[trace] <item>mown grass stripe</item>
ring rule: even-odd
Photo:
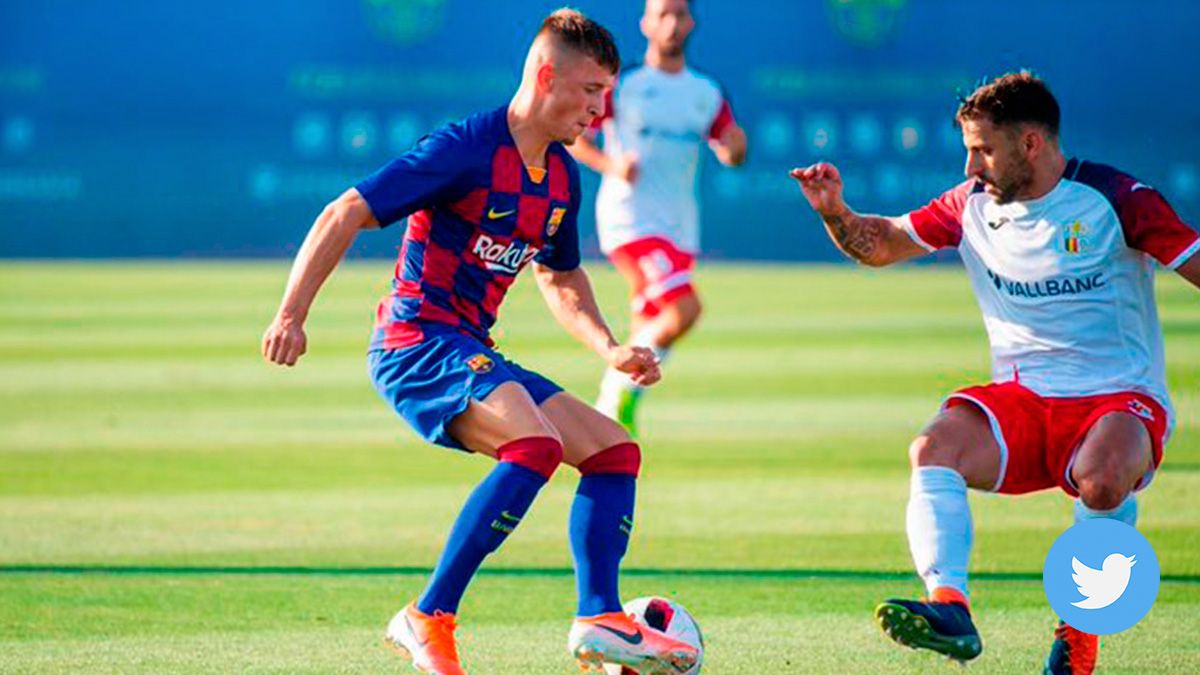
[[[416,566],[164,566],[114,565],[0,565],[0,574],[96,575],[131,576],[146,575],[187,576],[224,575],[332,576],[427,575],[432,574],[432,568]],[[621,572],[627,577],[676,576],[695,578],[813,579],[818,578],[882,580],[905,580],[913,577],[912,572],[844,569],[690,568],[627,568]],[[575,573],[570,567],[512,567],[508,568],[482,568],[479,575],[502,577],[570,577]],[[1041,572],[978,572],[972,574],[972,579],[987,581],[1041,581]],[[1200,575],[1167,574],[1161,577],[1161,582],[1200,584]]]

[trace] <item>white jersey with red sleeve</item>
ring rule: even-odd
[[[957,247],[968,273],[990,338],[994,380],[1016,380],[1044,397],[1074,397],[1133,390],[1152,395],[1171,410],[1166,387],[1162,337],[1153,289],[1154,260],[1173,270],[1200,251],[1200,234],[1184,223],[1156,190],[1111,167],[1072,158],[1057,186],[1040,199],[999,204],[975,182],[968,180],[900,220],[914,241],[928,250]]]
[[[717,139],[734,121],[730,105],[716,81],[685,67],[681,72],[670,73],[648,66],[640,66],[627,71],[621,77],[612,95],[612,103],[601,122],[605,153],[611,157],[633,152],[638,158],[638,174],[632,183],[606,175],[602,179],[597,198],[597,224],[602,250],[606,253],[633,241],[654,236],[666,238],[683,251],[694,254],[699,251],[699,208],[697,194],[697,177],[701,151],[710,139]]]

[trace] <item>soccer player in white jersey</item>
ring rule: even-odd
[[[1110,518],[1136,524],[1136,493],[1151,483],[1174,418],[1165,383],[1163,344],[1153,291],[1155,260],[1200,288],[1200,237],[1178,217],[1157,190],[1114,168],[1065,156],[1059,145],[1060,108],[1045,83],[1026,71],[984,83],[962,102],[956,115],[966,150],[966,181],[908,215],[890,218],[857,214],[846,205],[839,170],[826,162],[791,171],[811,206],[820,215],[831,238],[845,254],[869,266],[884,266],[943,248],[957,248],[972,283],[991,343],[994,382],[955,391],[910,446],[912,473],[906,529],[914,562],[929,591],[926,601],[890,600],[877,607],[876,617],[889,636],[904,645],[933,650],[963,661],[976,657],[983,647],[970,615],[966,578],[973,533],[966,488],[1016,495],[1058,486],[1075,500],[1075,519]],[[1098,639],[1059,623],[1045,673],[1092,673],[1097,655]]]
[[[640,26],[648,42],[644,65],[623,72],[605,114],[593,125],[603,132],[603,150],[587,137],[581,137],[570,149],[574,157],[603,176],[597,198],[597,224],[601,248],[631,285],[631,344],[650,347],[664,360],[671,346],[691,329],[701,314],[701,304],[692,282],[692,272],[699,249],[699,211],[696,192],[701,149],[707,144],[721,163],[736,167],[745,161],[747,143],[745,134],[735,121],[730,104],[715,81],[687,67],[684,54],[686,42],[695,25],[688,0],[647,0]],[[622,372],[609,368],[603,378],[597,407],[636,434],[636,408],[644,388]]]

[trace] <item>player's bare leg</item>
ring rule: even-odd
[[[877,621],[888,636],[902,645],[932,650],[960,661],[973,659],[982,651],[982,643],[971,618],[967,596],[967,573],[973,530],[967,499],[967,488],[991,489],[1000,478],[1001,450],[985,414],[976,405],[956,405],[941,412],[910,445],[910,457],[913,473],[906,520],[910,547],[916,567],[928,590],[928,599],[920,601],[890,599],[876,608]]]
[[[597,411],[568,392],[561,392],[544,401],[540,407],[541,416],[556,430],[562,440],[564,448],[563,463],[577,468],[584,462],[608,448],[631,440],[628,433],[616,422]]]
[[[443,675],[463,674],[454,634],[457,624],[457,608],[465,589],[486,556],[498,548],[519,523],[538,493],[562,459],[562,444],[557,431],[520,384],[510,382],[500,385],[482,401],[471,400],[466,410],[451,421],[447,430],[462,446],[498,460],[496,466],[472,492],[454,525],[435,571],[421,596],[398,613],[388,625],[385,641],[411,659],[418,671]]]
[[[703,309],[701,301],[697,293],[693,291],[663,303],[655,315],[648,317],[636,313],[631,320],[631,339],[642,337],[648,341],[646,346],[668,349],[691,330],[701,317]]]
[[[543,412],[560,434],[564,445],[564,462],[579,470],[581,477],[570,515],[570,541],[575,562],[579,604],[568,638],[568,649],[584,669],[600,669],[604,663],[616,663],[646,673],[670,673],[687,671],[694,663],[698,655],[693,648],[660,632],[636,623],[622,612],[618,586],[620,561],[626,550],[632,530],[637,475],[640,468],[640,450],[621,425],[564,391],[548,399],[541,406]]]
[[[1102,417],[1091,427],[1080,446],[1071,469],[1071,481],[1077,488],[1080,496],[1075,505],[1075,522],[1096,518],[1113,518],[1135,527],[1137,516],[1137,502],[1133,491],[1152,466],[1153,452],[1150,436],[1143,422],[1132,413],[1112,412]],[[1049,675],[1092,675],[1097,661],[1099,644],[1098,637],[1078,630],[1060,621],[1054,633],[1054,638],[1043,672]]]
[[[636,339],[643,336],[650,341],[646,346],[666,350],[690,331],[698,321],[702,313],[702,304],[697,294],[693,292],[678,297],[664,305],[653,319],[641,326],[631,335]]]
[[[1089,430],[1076,455],[1071,471],[1071,478],[1078,490],[1082,504],[1089,509],[1099,512],[1116,510],[1127,498],[1150,469],[1153,461],[1153,453],[1151,439],[1146,427],[1138,417],[1130,413],[1112,412],[1100,418]]]
[[[910,445],[909,452],[910,464],[914,471],[926,467],[940,467],[949,468],[961,475],[969,488],[981,490],[992,490],[1000,476],[1001,451],[985,413],[974,405],[958,405],[939,413],[914,440]]]
[[[702,313],[702,304],[697,294],[692,291],[663,303],[652,316],[635,312],[631,317],[630,343],[648,347],[654,351],[661,362],[666,360],[674,344],[688,334],[698,321]],[[609,370],[605,375],[597,408],[622,424],[631,435],[638,436],[637,410],[645,389],[630,381],[626,375]]]
[[[527,391],[518,382],[508,382],[498,387],[483,401],[472,400],[466,410],[451,421],[447,427],[450,434],[469,450],[497,458],[497,451],[506,444],[516,439],[538,436],[553,438],[561,443],[562,439],[552,422],[534,402]]]

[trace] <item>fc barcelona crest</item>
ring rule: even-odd
[[[547,236],[553,236],[558,230],[567,211],[566,207],[554,207],[551,212],[547,224],[546,232]]]
[[[489,372],[494,368],[494,363],[492,359],[483,353],[479,353],[466,360],[466,364],[475,374],[484,374]]]

